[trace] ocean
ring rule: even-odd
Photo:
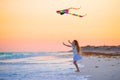
[[[73,73],[75,69],[72,62],[72,53],[70,52],[63,53],[57,52],[0,52],[0,80],[87,80],[89,76],[90,75],[85,75],[75,74]],[[84,65],[80,65],[80,67],[84,67]],[[69,78],[68,76],[69,74]]]

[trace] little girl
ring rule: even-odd
[[[63,42],[63,46],[64,45],[68,47],[72,47],[73,51],[72,49],[73,53],[73,62],[76,68],[76,71],[74,72],[80,72],[79,68],[77,64],[77,61],[83,58],[81,56],[80,54],[83,54],[80,52],[80,48],[77,40],[73,40],[73,42],[70,42],[69,40],[67,41],[71,44],[69,45],[68,45]]]

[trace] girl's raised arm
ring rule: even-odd
[[[73,47],[70,45],[68,45],[63,42],[63,46],[64,45],[68,47]]]
[[[68,41],[72,46],[72,43],[69,39]]]

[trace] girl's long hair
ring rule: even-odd
[[[77,49],[78,54],[80,54],[80,48],[77,40],[74,40],[75,45]]]

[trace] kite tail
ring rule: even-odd
[[[82,15],[71,13],[68,14],[75,16],[82,17],[83,17],[87,15],[88,14]]]

